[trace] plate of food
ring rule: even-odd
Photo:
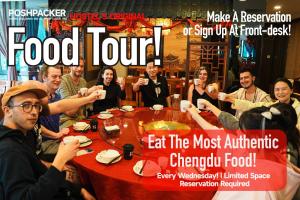
[[[112,164],[120,161],[122,158],[121,154],[117,151],[113,149],[107,149],[102,151],[97,154],[96,159],[97,161],[103,164]]]
[[[109,113],[111,112],[105,111],[104,112],[100,112],[98,116],[96,116],[100,119],[109,119],[113,117],[113,114]]]
[[[73,129],[76,131],[88,131],[86,130],[90,129],[90,125],[88,123],[84,122],[77,122],[73,124]]]
[[[63,138],[63,142],[66,144],[67,144],[73,141],[74,140],[79,140],[80,146],[81,147],[85,147],[91,144],[92,144],[92,140],[85,136],[67,136]]]

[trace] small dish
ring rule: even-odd
[[[161,172],[161,169],[159,165],[153,161],[149,160],[140,160],[134,165],[133,169],[134,173],[140,176],[148,177],[152,177],[157,175],[157,173]],[[141,171],[142,167],[143,169],[141,173]]]
[[[88,139],[86,141],[82,142],[80,142],[80,147],[84,147],[88,146],[92,144],[92,140]]]
[[[75,131],[80,131],[87,130],[91,127],[90,126],[88,123],[84,122],[77,122],[73,124],[73,127]]]
[[[67,136],[63,138],[63,142],[66,144],[67,144],[73,141],[74,140],[79,140],[80,146],[81,147],[85,147],[91,144],[92,144],[92,140],[85,136]]]
[[[84,127],[79,127],[73,126],[73,129],[76,131],[84,131],[84,132],[90,129],[90,125],[88,124]]]
[[[161,110],[165,107],[164,106],[159,104],[155,104],[154,106],[153,104],[153,109],[157,111]]]
[[[114,159],[119,156],[120,156],[119,158],[112,162],[113,163],[119,162],[122,158],[122,157],[118,151],[111,149],[107,149],[109,150],[104,150],[100,152],[97,154],[96,159],[97,161],[103,164],[108,164]]]
[[[105,113],[100,113],[97,117],[100,119],[108,119],[113,117],[113,114],[107,113],[103,114]]]
[[[121,108],[126,111],[129,112],[134,111],[134,108],[132,106],[128,105],[126,106],[122,106]]]

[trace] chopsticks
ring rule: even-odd
[[[119,108],[119,110],[124,112],[128,112],[128,110],[121,108]]]
[[[143,174],[142,173],[146,164],[148,160],[144,160],[146,161],[144,162],[142,168],[140,169],[139,174]]]
[[[109,112],[100,112],[100,114],[105,114],[103,115],[108,114],[112,114]]]
[[[88,140],[87,140],[83,142],[80,143],[80,145],[91,142],[93,141],[90,139]]]
[[[124,154],[121,154],[119,155],[111,160],[111,161],[106,164],[109,165],[111,164],[122,156]]]
[[[82,130],[81,131],[83,132],[87,131],[90,127],[90,125],[88,125]]]

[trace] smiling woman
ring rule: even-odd
[[[106,90],[106,94],[104,98],[105,99],[98,100],[94,102],[93,107],[93,112],[96,114],[107,109],[109,109],[115,107],[119,107],[120,103],[120,99],[125,99],[126,95],[124,91],[122,91],[120,86],[117,82],[117,77],[115,69],[111,67],[108,66],[103,68],[100,72],[98,76],[97,85],[103,85],[103,89]]]

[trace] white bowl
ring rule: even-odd
[[[122,106],[122,110],[123,109],[127,111],[130,111],[134,108],[130,105],[124,105],[126,106]]]
[[[179,99],[180,95],[181,94],[174,94],[173,97],[177,99]]]
[[[153,104],[153,109],[156,110],[162,110],[164,106],[159,104],[155,104],[154,106]]]

